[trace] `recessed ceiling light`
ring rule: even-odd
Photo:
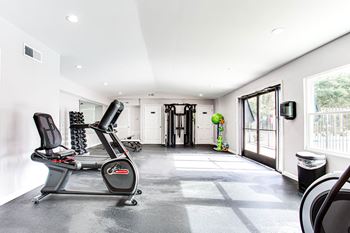
[[[200,93],[199,96],[202,97],[203,95],[204,94]]]
[[[118,95],[122,95],[123,94],[120,90],[118,93]]]
[[[277,27],[279,28],[274,28],[271,32],[272,34],[277,35],[283,33],[285,30],[285,28],[281,27]]]
[[[72,23],[77,23],[79,20],[77,16],[75,15],[68,15],[67,17],[66,15],[66,20]]]
[[[82,69],[82,65],[76,65],[77,70],[78,69]]]
[[[104,86],[108,86],[108,82],[104,82],[103,84]]]

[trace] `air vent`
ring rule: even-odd
[[[24,55],[31,58],[32,59],[39,62],[42,62],[42,56],[41,52],[40,52],[29,46],[25,44],[24,45]]]

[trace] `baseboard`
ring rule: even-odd
[[[102,144],[100,143],[96,143],[92,145],[90,145],[86,148],[88,149]]]
[[[227,152],[231,154],[236,154],[234,155],[238,154],[234,151],[230,149],[229,148]]]
[[[285,171],[284,172],[283,170],[282,175],[287,177],[293,180],[298,181],[298,177],[295,175],[289,172]]]
[[[42,184],[39,185],[34,187],[28,188],[23,189],[11,194],[4,197],[0,199],[0,206],[9,202],[25,194],[42,185]]]

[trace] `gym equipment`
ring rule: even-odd
[[[142,146],[141,141],[140,139],[133,139],[134,135],[132,135],[122,139],[121,140],[121,141],[125,147],[130,149],[134,152],[140,152],[142,150]],[[112,142],[111,145],[114,147],[116,147],[115,143]],[[114,132],[117,133],[117,130],[114,129]],[[116,127],[116,126],[117,125],[113,126]]]
[[[142,148],[141,140],[137,139],[133,139],[132,137],[134,136],[130,136],[124,139],[121,139],[121,141],[125,147],[126,147],[133,150],[135,152],[139,152],[143,149]]]
[[[65,188],[70,176],[74,172],[84,172],[85,164],[75,159],[75,152],[61,145],[61,135],[52,118],[49,114],[41,113],[35,113],[33,117],[41,139],[41,146],[35,150],[31,157],[32,161],[43,163],[48,167],[49,171],[46,182],[41,191],[41,195],[34,198],[34,203],[38,204],[40,200],[50,194],[65,194],[88,195],[110,195],[127,196],[126,205],[136,205],[137,201],[134,199],[134,195],[138,195],[143,192],[137,188],[139,177],[138,171],[136,166],[129,154],[119,139],[114,133],[112,127],[117,119],[124,105],[121,102],[114,100],[110,105],[100,122],[89,126],[94,129],[106,150],[112,159],[108,159],[101,167],[101,175],[109,191],[86,191],[66,190]],[[118,156],[106,138],[106,134],[110,135],[117,148],[122,154]],[[54,152],[55,149],[60,147],[65,150],[58,152]]]
[[[176,134],[180,139],[183,131],[184,145],[195,146],[195,122],[196,104],[190,104],[186,103],[182,104],[177,104],[165,104],[165,117],[166,121],[165,144],[168,147],[176,147]],[[180,111],[179,106],[183,106],[183,111]],[[183,126],[183,122],[186,124]]]
[[[333,173],[325,175],[315,181],[306,191],[302,199],[300,209],[300,219],[302,231],[305,233],[346,233],[350,232],[350,219],[349,215],[350,205],[350,166],[342,173]]]
[[[71,136],[71,147],[76,153],[80,155],[85,154],[88,152],[86,148],[87,148],[86,131],[85,129],[80,129],[70,128]],[[70,111],[69,114],[70,121],[70,125],[84,124],[84,116],[82,112],[78,112]]]
[[[220,123],[220,121],[224,119],[223,115],[219,113],[214,113],[216,114],[213,114],[211,118],[212,122],[212,123],[216,125]]]
[[[223,143],[223,139],[224,123],[225,123],[223,115],[219,113],[214,113],[216,114],[213,114],[211,119],[213,124],[215,124],[217,127],[217,145],[214,149],[214,150],[219,151],[228,151],[228,147],[229,147],[227,143]]]
[[[84,151],[87,145],[86,142],[87,140],[78,135],[82,133],[85,135],[86,129],[90,128],[95,131],[100,140],[105,140],[105,137],[101,136],[101,132],[94,127],[94,126],[99,124],[99,122],[95,122],[94,124],[87,124],[77,123],[71,122],[70,128],[72,133],[71,138],[73,142],[71,147],[74,151],[78,151],[78,153],[83,150]],[[89,155],[85,153],[83,154],[75,155],[75,160],[80,161],[78,162],[84,163],[84,169],[100,169],[104,163],[110,158],[112,159],[116,158],[115,153],[111,152],[112,151],[107,151],[108,155]],[[123,153],[123,150],[118,144],[113,142],[115,141],[114,136],[115,132],[114,131],[117,126],[116,122],[124,109],[124,105],[119,105],[117,112],[113,121],[113,130],[108,130],[107,133],[112,140],[112,144],[115,146],[112,148],[120,153]],[[79,113],[80,120],[84,114]],[[113,102],[110,104],[112,105],[115,103]]]

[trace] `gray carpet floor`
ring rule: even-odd
[[[132,154],[140,172],[140,187],[143,191],[143,195],[135,197],[139,204],[135,206],[122,206],[120,197],[107,196],[84,196],[52,195],[47,197],[38,205],[32,204],[31,199],[39,193],[39,188],[32,191],[0,207],[0,232],[7,233],[46,233],[57,232],[86,233],[101,232],[136,233],[170,233],[174,232],[185,233],[243,233],[248,232],[265,233],[296,233],[301,231],[298,219],[298,211],[300,200],[295,182],[283,177],[277,172],[240,157],[231,154],[214,152],[209,146],[202,146],[194,148],[185,148],[181,147],[168,149],[161,146],[150,146],[146,145],[141,152]],[[97,171],[91,171],[80,174],[74,174],[71,179],[69,187],[85,189],[105,189],[104,184]],[[101,154],[106,153],[100,148],[91,149],[91,154]]]

